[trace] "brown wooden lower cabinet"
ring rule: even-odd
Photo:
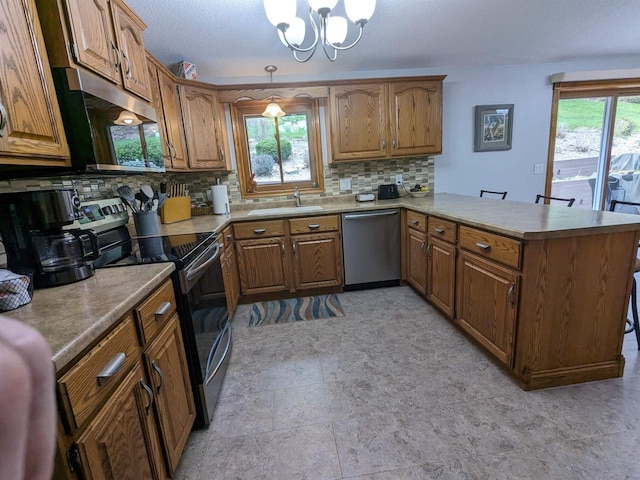
[[[450,319],[454,317],[455,303],[454,305],[455,291],[456,247],[452,244],[440,240],[430,235],[429,240],[428,254],[427,299],[435,305]]]
[[[406,257],[407,282],[419,293],[424,296],[427,294],[427,236],[424,232],[408,227],[407,232],[406,245],[407,259]]]
[[[459,255],[458,274],[458,293],[457,322],[461,327],[507,366],[512,366],[513,362],[515,323],[517,312],[517,295],[519,283],[519,274],[497,264],[478,257],[463,250]]]
[[[262,239],[240,240],[236,241],[241,291],[243,295],[288,291],[291,285],[289,275],[289,250],[286,245],[286,237],[273,237]]]
[[[178,316],[174,315],[165,328],[147,349],[144,355],[147,368],[155,397],[155,403],[162,440],[165,450],[171,476],[176,468],[195,419],[195,407],[190,383],[188,370]]]
[[[195,409],[179,319],[175,311],[175,301],[171,280],[167,280],[116,324],[113,329],[88,352],[68,366],[58,378],[59,415],[58,451],[56,457],[56,478],[74,479],[163,480],[172,477],[195,419]],[[83,382],[87,396],[83,398],[73,395],[79,380]],[[168,314],[158,313],[166,308],[167,302],[172,305]],[[145,322],[150,318],[155,319],[153,325]]]
[[[158,441],[153,411],[154,395],[147,381],[139,361],[77,441],[77,445],[85,478],[90,479],[152,480],[167,478],[161,459],[156,457],[157,450],[152,443]]]
[[[294,286],[296,290],[300,290],[327,287],[332,287],[341,285],[343,281],[343,270],[341,238],[338,232],[303,235],[292,236],[292,254]]]

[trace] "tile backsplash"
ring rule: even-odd
[[[210,186],[216,184],[217,180],[228,186],[231,208],[250,207],[256,203],[263,204],[281,202],[288,197],[278,196],[255,199],[242,199],[237,171],[223,173],[205,172],[101,175],[95,174],[87,174],[71,176],[56,176],[26,179],[0,180],[0,193],[19,191],[76,188],[82,200],[115,197],[118,186],[127,185],[136,189],[142,184],[146,183],[157,189],[162,181],[188,184],[192,200],[199,202],[206,201],[206,193]],[[324,175],[325,191],[319,194],[304,194],[305,198],[326,198],[342,196],[351,196],[357,193],[375,192],[380,184],[395,183],[396,173],[402,173],[406,189],[418,183],[428,185],[431,192],[434,187],[434,157],[422,157],[332,164],[324,166]],[[351,179],[351,190],[340,191],[339,186],[340,179]]]

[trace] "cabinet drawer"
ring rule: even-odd
[[[235,239],[243,239],[260,238],[276,236],[281,236],[285,234],[284,221],[282,220],[274,220],[270,221],[265,221],[247,222],[236,224],[234,226]]]
[[[517,240],[468,227],[460,226],[460,242],[459,240],[460,247],[480,255],[494,260],[514,268],[520,269],[520,260],[521,242]]]
[[[68,372],[59,379],[58,383],[63,401],[68,410],[69,418],[74,428],[80,428],[112,390],[122,380],[133,365],[140,361],[139,346],[133,317],[130,313],[115,330],[108,335],[87,354]]]
[[[339,219],[338,215],[330,215],[326,216],[320,216],[289,219],[290,233],[292,234],[303,234],[317,232],[339,231]]]
[[[450,221],[444,220],[437,217],[432,217],[430,216],[428,220],[428,233],[433,236],[451,243],[455,243],[457,239],[456,231],[457,231],[455,223]]]
[[[411,228],[413,228],[422,232],[426,232],[427,218],[425,214],[418,213],[407,209],[406,215],[407,221],[407,225]]]
[[[142,343],[145,345],[152,341],[155,336],[159,333],[176,310],[176,303],[172,281],[169,279],[136,308],[135,312],[139,323],[142,336]]]

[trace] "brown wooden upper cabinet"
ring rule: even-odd
[[[143,32],[147,27],[138,16],[121,0],[37,0],[39,14],[43,22],[49,55],[53,66],[65,67],[73,66],[73,62],[87,68],[147,100],[152,99],[143,38]],[[55,22],[56,16],[61,21]]]
[[[434,154],[441,153],[442,121],[442,77],[436,77],[431,80],[407,81],[337,85],[330,87],[331,133],[333,161],[362,160]]]
[[[0,69],[0,164],[23,165],[53,165],[66,166],[70,164],[68,144],[65,136],[48,60],[45,51],[43,36],[33,0],[9,0],[0,2],[0,55],[2,62]]]
[[[155,62],[149,57],[148,66],[154,106],[157,114],[157,119],[161,133],[162,143],[162,151],[166,170],[187,170],[187,161],[184,136],[184,131],[181,114],[177,86],[173,76],[162,66]]]
[[[180,102],[184,124],[189,165],[189,169],[228,169],[222,140],[222,127],[220,121],[220,111],[216,92],[211,88],[187,85],[180,85]]]

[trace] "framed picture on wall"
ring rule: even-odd
[[[512,135],[514,104],[503,104],[501,105],[479,105],[475,107],[475,123],[474,152],[495,151],[510,150],[512,143]]]

